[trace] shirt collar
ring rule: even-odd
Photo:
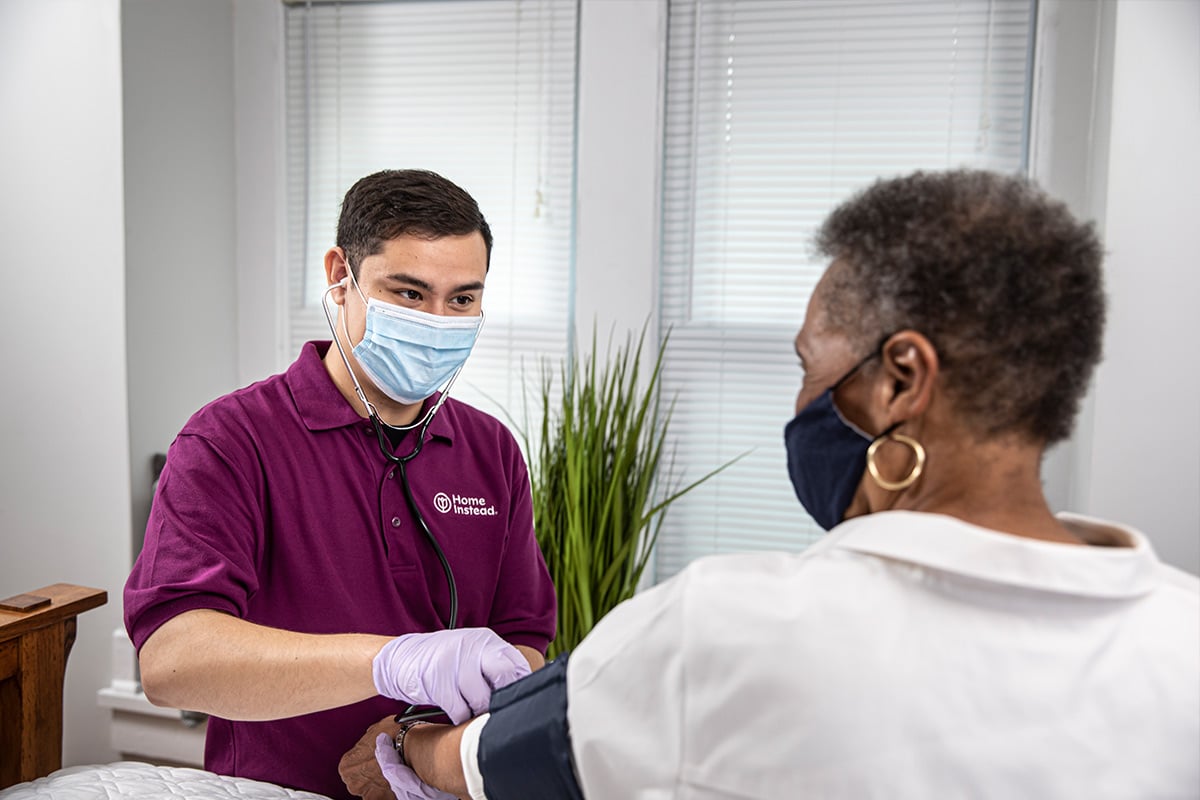
[[[1156,586],[1160,563],[1145,536],[1132,528],[1072,514],[1058,514],[1058,519],[1092,546],[1079,546],[1028,539],[972,525],[946,515],[891,510],[859,517],[840,524],[829,536],[837,538],[828,545],[985,580],[1032,589],[1091,597],[1126,598],[1147,594]]]
[[[286,371],[286,382],[298,412],[306,427],[311,431],[327,430],[360,424],[366,421],[357,408],[344,397],[329,374],[322,360],[332,344],[330,341],[311,341],[304,344],[300,356]],[[425,440],[436,437],[452,443],[457,429],[455,422],[456,414],[452,399],[448,399],[434,416],[426,433]],[[440,396],[436,394],[424,402],[422,413]]]

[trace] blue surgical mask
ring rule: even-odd
[[[367,301],[366,326],[363,339],[352,351],[363,371],[382,392],[398,403],[409,405],[421,402],[432,395],[450,380],[463,365],[471,352],[482,324],[483,315],[466,317],[445,317],[399,306],[372,298]]]
[[[798,499],[813,519],[825,530],[829,530],[841,522],[866,469],[866,456],[873,439],[844,418],[834,403],[834,391],[877,353],[858,363],[832,386],[803,408],[784,428],[784,438],[789,476]]]

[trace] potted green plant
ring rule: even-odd
[[[558,633],[548,655],[552,658],[575,647],[599,620],[616,605],[633,596],[647,564],[670,504],[734,462],[728,462],[682,488],[668,483],[666,440],[674,404],[662,402],[661,379],[667,337],[661,343],[648,375],[641,366],[646,327],[635,341],[631,335],[614,350],[611,340],[604,358],[598,357],[596,333],[593,329],[591,352],[580,355],[577,350],[557,369],[544,361],[540,366],[540,427],[532,432],[528,423],[519,432],[530,460],[534,521],[538,539],[559,597]]]

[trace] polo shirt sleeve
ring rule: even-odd
[[[159,626],[184,611],[209,608],[244,618],[248,599],[259,588],[255,565],[262,545],[263,518],[256,477],[240,466],[246,460],[230,454],[207,437],[182,432],[171,445],[152,506],[143,546],[124,588],[124,611],[126,630],[138,650]]]
[[[509,466],[509,482],[510,498],[506,545],[489,618],[489,627],[510,643],[528,646],[544,654],[555,634],[557,621],[557,601],[555,591],[534,531],[530,482],[525,462],[515,442],[510,439]]]

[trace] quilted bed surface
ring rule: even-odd
[[[285,788],[271,783],[216,774],[199,769],[157,766],[144,763],[127,761],[107,764],[63,768],[47,776],[0,790],[0,800],[107,800],[111,798],[166,798],[170,800],[329,800],[322,795]]]

